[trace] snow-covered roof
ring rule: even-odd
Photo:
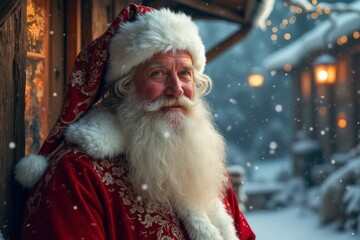
[[[322,48],[329,43],[334,43],[337,39],[343,35],[347,35],[355,31],[360,29],[360,2],[359,0],[349,4],[349,8],[358,12],[351,13],[347,12],[334,16],[335,26],[332,25],[330,20],[326,20],[305,34],[297,40],[278,51],[265,58],[262,65],[265,69],[272,70],[282,69],[285,64],[290,64],[295,67],[309,53]],[[328,39],[326,44],[324,37],[328,34]],[[331,27],[331,31],[327,34],[327,32]]]
[[[320,145],[319,144],[316,140],[310,139],[302,139],[298,141],[297,140],[294,144],[293,142],[292,149],[293,153],[298,154],[308,154],[319,150],[320,149]]]

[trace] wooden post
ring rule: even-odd
[[[0,28],[0,67],[1,71],[0,78],[0,136],[0,208],[0,229],[5,239],[20,239],[20,231],[24,202],[24,191],[15,182],[13,178],[14,165],[24,154],[24,102],[25,86],[26,36],[26,0],[22,0],[19,5],[4,21]]]

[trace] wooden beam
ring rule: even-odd
[[[174,0],[172,1],[192,8],[203,12],[217,17],[221,19],[242,24],[245,23],[243,16],[240,15],[235,12],[216,4],[212,3],[204,3],[204,1],[194,0]]]
[[[70,76],[73,66],[75,59],[82,47],[81,44],[81,0],[66,0],[66,44],[66,60],[65,64],[66,74],[66,80],[70,79]],[[91,23],[88,24],[91,25]]]
[[[21,2],[21,0],[2,0],[0,3],[0,26],[2,26],[2,25],[7,19],[19,6]]]
[[[258,1],[256,0],[247,0],[246,3],[244,14],[244,18],[247,22],[251,21],[252,15],[254,11],[254,9],[258,3]]]
[[[92,13],[93,5],[93,0],[81,0],[81,49],[85,47],[88,43],[90,43],[93,39],[92,31],[93,25],[92,19],[93,19]]]
[[[228,49],[237,43],[245,37],[248,33],[250,29],[250,25],[243,25],[243,27],[238,31],[210,50],[209,50],[206,55],[208,63],[209,62],[216,58],[217,56],[221,54]]]

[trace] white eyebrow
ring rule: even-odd
[[[166,66],[165,64],[159,63],[153,63],[151,64],[147,67],[145,71],[151,71],[153,69],[158,68],[162,68]],[[186,65],[182,67],[186,70],[190,70],[190,71],[194,70],[194,66],[190,64],[191,65]]]
[[[166,65],[159,63],[153,63],[149,65],[146,69],[146,71],[148,71],[159,67],[163,67]]]
[[[187,70],[192,70],[190,71],[194,70],[194,66],[192,65],[186,65],[183,67]]]

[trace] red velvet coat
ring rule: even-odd
[[[145,205],[130,187],[127,175],[128,171],[126,160],[122,156],[117,159],[95,160],[90,158],[77,147],[73,146],[65,146],[54,155],[46,172],[39,183],[30,192],[25,212],[22,234],[24,240],[31,239],[36,240],[45,239],[49,240],[64,239],[69,240],[74,239],[99,240],[103,239],[112,240],[133,240],[137,239],[146,240],[159,239],[163,240],[174,239],[189,239],[183,224],[174,213],[163,213],[157,210],[157,203]],[[237,233],[241,240],[253,240],[255,236],[239,209],[233,190],[229,188],[223,200],[227,209],[234,220]]]

